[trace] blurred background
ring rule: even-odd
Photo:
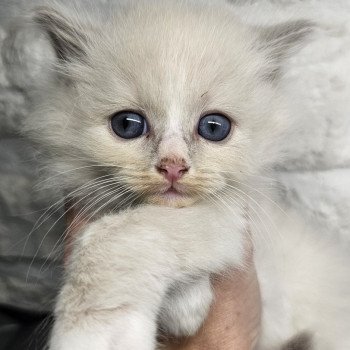
[[[37,150],[18,131],[30,108],[32,91],[46,76],[45,71],[54,57],[50,46],[44,35],[35,28],[28,28],[17,19],[25,10],[46,2],[35,0],[0,0],[0,350],[42,349],[50,322],[50,315],[62,272],[60,248],[56,243],[65,228],[64,211],[61,205],[49,207],[61,199],[52,193],[41,193],[37,184],[38,172]],[[350,209],[350,0],[236,0],[231,3],[238,15],[253,23],[273,24],[292,18],[311,18],[320,24],[312,39],[297,55],[288,60],[282,87],[288,97],[293,118],[298,122],[298,131],[284,141],[289,155],[276,171],[282,187],[281,194],[283,202],[298,208],[307,219],[317,220],[327,231],[349,245]],[[94,0],[100,7],[114,1]],[[87,2],[81,0],[82,6]]]

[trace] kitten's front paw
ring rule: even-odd
[[[126,309],[124,310],[118,308],[114,310],[102,310],[93,312],[89,310],[78,316],[61,318],[57,320],[53,328],[49,346],[49,350],[156,350],[155,334],[156,330],[155,323],[149,321],[149,316],[138,311]]]
[[[159,325],[161,330],[167,333],[178,337],[183,336],[189,336],[195,334],[207,316],[213,298],[213,294],[209,279],[209,276],[204,278],[196,279],[186,283],[178,283],[174,285],[168,293],[166,298],[162,306],[159,318]]]

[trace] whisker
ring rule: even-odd
[[[37,220],[29,233],[26,238],[23,238],[23,240],[26,239],[24,246],[22,249],[22,254],[21,256],[23,257],[25,249],[28,243],[29,239],[35,231],[39,229],[50,217],[59,210],[62,208],[59,205],[63,204],[66,199],[76,193],[87,187],[91,189],[93,187],[100,186],[101,182],[99,181],[106,176],[102,176],[100,177],[92,180],[87,183],[86,183],[79,187],[75,190],[64,196],[59,200],[49,207]],[[53,207],[58,206],[58,208],[54,210],[54,211],[43,220],[40,222],[41,219],[48,213],[50,209],[55,208]],[[89,187],[90,183],[93,183],[96,182],[93,186]],[[61,217],[55,222],[55,224],[59,221]]]
[[[52,254],[55,250],[56,246],[63,242],[67,235],[69,231],[74,225],[75,223],[79,221],[82,217],[84,213],[82,215],[81,212],[85,210],[83,209],[90,203],[92,203],[91,207],[96,203],[98,202],[94,196],[90,202],[88,201],[78,213],[77,215],[72,222],[57,241],[56,242],[55,244],[43,265],[45,265],[47,261],[48,261]],[[102,189],[107,187],[107,190],[103,191],[102,193],[98,193],[97,199],[98,198],[100,198],[98,196],[108,192],[110,193],[110,187],[116,185],[114,184],[116,183],[113,182],[106,184],[97,189],[98,190]],[[73,207],[78,205],[82,200],[91,194],[89,194],[73,204],[71,207],[66,210],[62,216],[66,215],[69,210]]]
[[[281,213],[287,217],[289,217],[287,212],[275,201],[269,197],[269,196],[253,187],[245,183],[233,179],[229,179],[227,180],[232,181],[239,184],[240,185],[242,185],[256,192],[260,195],[266,199],[278,209],[279,209]]]
[[[97,194],[100,196],[95,197],[90,201],[85,204],[75,216],[73,220],[62,235],[58,242],[56,242],[55,247],[60,243],[65,240],[66,237],[70,230],[76,223],[80,221],[87,212],[98,203],[104,200],[107,196],[112,196],[110,200],[109,200],[103,204],[92,213],[85,221],[89,222],[91,219],[93,217],[106,206],[119,198],[130,190],[126,188],[120,192],[112,191],[111,193],[108,187],[104,192]],[[113,196],[113,192],[116,194]]]
[[[46,232],[41,241],[38,248],[37,249],[35,254],[33,257],[28,269],[26,280],[27,280],[32,265],[43,244],[44,241],[53,228],[58,222],[60,220],[66,215],[67,211],[66,209],[63,214],[53,223],[47,232]],[[103,186],[102,187],[105,187],[114,185],[114,183],[109,183]],[[90,195],[91,195],[91,193],[87,195],[79,200],[78,202],[82,201],[85,198]],[[99,188],[94,191],[96,191],[100,189],[101,187],[99,187]]]
[[[268,239],[269,240],[265,242],[269,242],[271,247],[273,240],[271,234],[271,227],[269,228],[264,221],[258,211],[254,206],[250,205],[249,207],[257,217],[262,225],[263,225],[264,230],[266,233],[266,237],[265,235],[263,236],[264,240]],[[235,192],[235,195],[245,200],[240,196],[239,192],[240,193],[244,195],[249,199],[250,199],[249,203],[251,204],[253,203],[260,209],[261,209],[263,214],[265,215],[273,229],[272,231],[278,234],[279,234],[279,232],[276,227],[274,223],[271,219],[268,213],[253,199],[243,191],[238,191],[239,193]],[[260,233],[262,231],[257,227],[259,226],[255,225],[256,231],[257,229],[256,233]],[[232,186],[231,190],[238,190],[238,189]],[[252,219],[251,214],[250,217]],[[253,219],[252,222],[254,222]]]

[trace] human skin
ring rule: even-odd
[[[178,340],[174,340],[166,346],[166,350],[249,350],[253,349],[258,337],[260,328],[261,304],[259,288],[255,269],[252,263],[252,256],[249,256],[249,263],[243,271],[235,270],[221,276],[216,276],[212,278],[215,295],[215,300],[211,307],[208,317],[201,328],[195,336],[186,339]]]
[[[219,276],[212,276],[212,283],[214,290],[215,298],[207,318],[202,326],[194,336],[181,339],[163,339],[164,350],[252,350],[257,340],[260,328],[261,306],[260,292],[255,269],[253,262],[253,250],[251,246],[250,240],[247,240],[246,249],[246,260],[244,269],[234,269]],[[66,236],[65,253],[66,262],[70,252],[71,244],[75,237],[87,222],[81,219],[76,221],[76,213],[71,209],[67,209],[67,215],[68,231]]]

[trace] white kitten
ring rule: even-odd
[[[197,1],[143,0],[122,2],[107,13],[96,10],[94,16],[86,14],[83,9],[39,8],[33,17],[46,31],[57,53],[59,74],[41,93],[42,102],[28,122],[25,131],[38,141],[50,157],[51,186],[65,190],[68,198],[73,198],[81,216],[95,220],[80,233],[69,261],[65,281],[56,306],[54,327],[50,343],[50,350],[126,349],[155,350],[157,328],[175,335],[194,334],[205,318],[212,299],[209,276],[233,266],[244,267],[244,245],[252,233],[255,246],[255,260],[263,297],[263,324],[258,349],[306,349],[312,345],[316,349],[349,349],[350,297],[349,258],[337,245],[306,228],[294,214],[283,215],[255,190],[261,175],[277,160],[283,133],[290,121],[279,93],[278,77],[282,60],[311,30],[312,25],[306,21],[291,22],[270,28],[254,28],[239,21],[225,2]],[[264,218],[260,220],[256,204]]]

